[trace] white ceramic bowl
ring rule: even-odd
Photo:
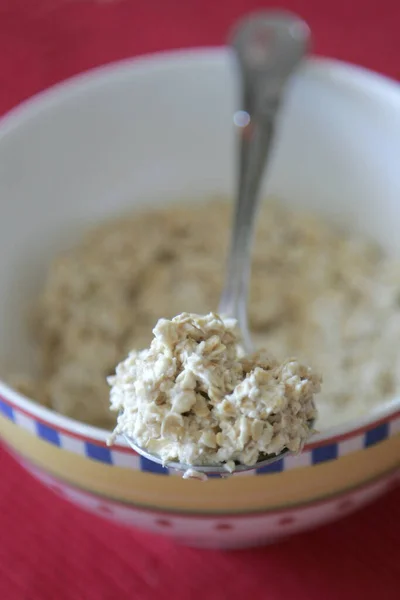
[[[116,64],[79,76],[30,100],[7,115],[0,124],[0,194],[2,205],[0,272],[0,329],[1,335],[0,370],[34,370],[34,349],[29,342],[25,318],[44,278],[51,256],[76,242],[83,229],[103,218],[139,204],[232,192],[235,166],[232,116],[236,106],[235,78],[232,59],[224,48],[164,54]],[[337,518],[381,494],[398,477],[400,457],[400,405],[397,400],[360,420],[347,423],[315,438],[299,458],[288,457],[260,473],[207,482],[185,481],[131,453],[122,442],[110,450],[105,446],[106,432],[55,414],[0,383],[0,431],[9,449],[40,479],[81,507],[123,523],[166,533],[189,544],[232,547],[265,542]],[[364,232],[377,240],[391,253],[400,253],[400,169],[400,94],[398,84],[349,65],[323,60],[310,60],[292,84],[286,104],[275,156],[268,181],[268,191],[292,205],[317,211],[334,221]]]

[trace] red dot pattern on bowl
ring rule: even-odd
[[[352,509],[355,505],[354,500],[350,498],[348,498],[342,501],[337,504],[337,510],[340,512],[345,512]]]
[[[290,515],[286,516],[285,516],[279,519],[278,524],[280,526],[285,526],[293,524],[295,522],[295,518],[292,516],[288,516]]]
[[[164,528],[165,527],[171,527],[173,524],[170,520],[166,519],[157,519],[155,522],[156,525]]]
[[[97,508],[101,513],[106,514],[111,514],[113,513],[112,509],[108,506],[104,504],[99,504],[97,507]]]
[[[228,531],[233,529],[233,525],[228,523],[217,523],[214,528],[215,530],[222,531]]]

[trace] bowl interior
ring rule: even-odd
[[[171,54],[128,62],[86,74],[43,94],[12,112],[0,125],[0,196],[3,202],[2,251],[0,257],[0,336],[0,373],[16,367],[29,371],[35,368],[35,354],[27,335],[26,318],[54,253],[73,245],[84,229],[101,219],[139,205],[182,198],[189,201],[212,194],[232,194],[235,173],[233,113],[236,107],[236,78],[233,59],[226,50],[204,50]],[[319,212],[343,226],[367,233],[393,254],[400,253],[399,222],[400,173],[397,166],[400,153],[400,95],[395,84],[356,68],[328,61],[310,60],[292,83],[282,115],[276,150],[268,177],[266,193],[276,195],[288,204]]]

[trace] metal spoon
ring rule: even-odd
[[[235,29],[231,42],[238,63],[242,85],[242,108],[235,115],[235,121],[238,126],[240,135],[239,174],[230,252],[227,267],[226,280],[219,307],[219,314],[237,319],[241,331],[244,349],[247,353],[253,350],[248,324],[247,305],[251,265],[251,256],[255,219],[259,203],[261,181],[273,144],[275,125],[287,82],[306,54],[310,39],[310,32],[306,22],[287,12],[267,11],[242,20]],[[169,461],[165,466],[181,471],[192,469],[203,474],[230,475],[223,465],[187,465]],[[285,450],[279,454],[265,456],[253,466],[236,464],[235,473],[259,468],[270,464],[289,452]],[[135,451],[146,458],[159,464],[163,464],[162,459],[139,446],[131,438],[125,437]]]

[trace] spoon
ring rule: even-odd
[[[310,32],[306,23],[298,17],[286,12],[267,11],[246,18],[240,22],[233,32],[231,43],[239,67],[242,89],[242,108],[235,115],[235,123],[238,127],[240,136],[239,153],[239,172],[231,244],[227,267],[225,285],[222,293],[218,312],[225,317],[232,317],[237,320],[244,349],[248,354],[253,351],[248,322],[247,305],[251,265],[251,254],[256,216],[259,205],[261,180],[272,149],[277,117],[288,81],[306,54],[310,39]],[[131,447],[139,454],[150,460],[179,471],[194,470],[199,473],[230,476],[223,465],[190,465],[174,462],[163,463],[162,459],[139,446],[130,438],[125,436]],[[253,466],[239,464],[235,466],[235,473],[257,469],[273,463],[290,451],[286,449],[276,455],[265,455]]]

